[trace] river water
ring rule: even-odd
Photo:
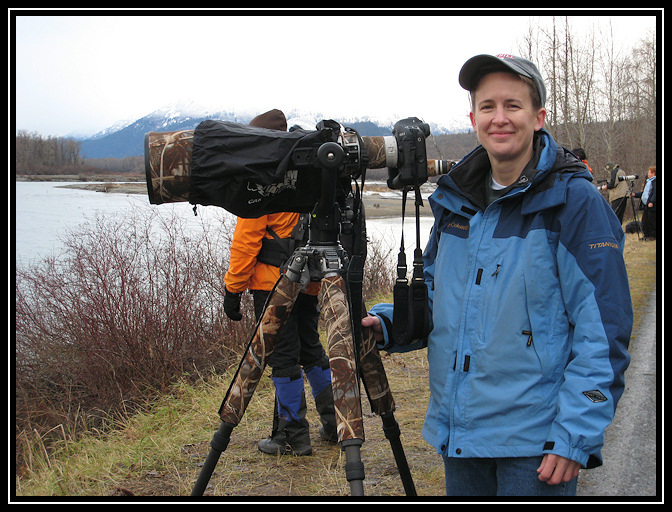
[[[198,218],[194,217],[193,206],[186,202],[157,205],[151,205],[146,195],[134,194],[110,193],[64,188],[65,182],[15,182],[14,216],[10,213],[10,219],[15,219],[14,234],[14,250],[17,264],[39,263],[45,257],[58,255],[64,248],[63,238],[69,231],[94,218],[97,212],[122,215],[137,209],[153,209],[166,214],[174,212],[183,217],[192,229],[203,229],[201,222],[221,224],[222,216],[233,215],[218,207],[198,206]],[[371,241],[379,241],[384,249],[389,248],[396,254],[400,243],[401,229],[401,218],[367,218],[367,232]],[[408,261],[412,261],[412,252],[415,246],[415,226],[413,214],[405,220],[404,239]],[[422,217],[421,222],[421,245],[426,244],[432,222],[432,218]]]

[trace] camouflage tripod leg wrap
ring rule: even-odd
[[[183,202],[189,200],[189,193],[194,130],[183,130],[174,132],[149,132],[145,138],[145,170],[150,204],[159,204],[173,202]]]
[[[323,277],[320,292],[320,306],[326,320],[328,348],[330,363],[334,404],[338,423],[337,430],[339,442],[355,439],[364,440],[364,434],[362,418],[361,399],[359,388],[350,313],[347,298],[345,280],[339,276]]]
[[[401,479],[407,496],[418,496],[400,438],[400,428],[394,416],[395,404],[372,329],[367,327],[362,327],[362,338],[360,350],[360,365],[362,372],[362,378],[372,410],[381,417],[385,436],[389,440]],[[366,315],[365,307],[362,316]]]
[[[362,338],[360,350],[360,365],[363,381],[372,410],[379,416],[395,411],[395,404],[376,342],[371,328],[367,327],[362,327]],[[365,309],[362,315],[366,316]]]
[[[258,323],[248,346],[247,351],[240,364],[235,377],[219,410],[219,415],[222,421],[237,425],[242,418],[259,381],[263,374],[267,361],[275,346],[279,331],[285,323],[302,287],[300,283],[291,282],[284,274],[277,281],[273,290],[269,296],[262,316]]]

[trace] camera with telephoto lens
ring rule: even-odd
[[[212,205],[219,206],[240,217],[253,217],[280,212],[309,213],[320,198],[321,174],[315,170],[328,166],[334,167],[340,185],[349,186],[350,180],[358,177],[367,168],[388,168],[388,186],[396,190],[424,183],[428,177],[449,172],[451,161],[426,159],[425,138],[430,134],[428,125],[413,117],[396,122],[392,136],[366,137],[331,120],[320,121],[314,130],[297,130],[286,132],[223,121],[209,120],[201,122],[194,130],[146,133],[144,142],[145,170],[150,204],[189,202],[195,205]]]
[[[638,179],[639,177],[640,176],[636,174],[632,174],[634,175],[620,176],[617,177],[618,181],[634,181]]]

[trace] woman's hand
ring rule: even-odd
[[[363,318],[361,322],[362,327],[367,327],[371,329],[377,342],[380,342],[384,340],[384,336],[380,320],[377,316],[370,315]]]

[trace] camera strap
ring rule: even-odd
[[[404,240],[404,230],[405,208],[407,196],[407,187],[403,190],[402,213],[402,230],[400,251],[398,256],[397,275],[393,291],[394,306],[393,315],[393,336],[397,344],[404,345],[419,339],[427,338],[429,327],[428,292],[424,279],[424,268],[420,238],[420,213],[419,208],[423,205],[418,182],[414,183],[415,197],[416,245],[414,252],[413,271],[410,283],[407,277],[407,268]]]

